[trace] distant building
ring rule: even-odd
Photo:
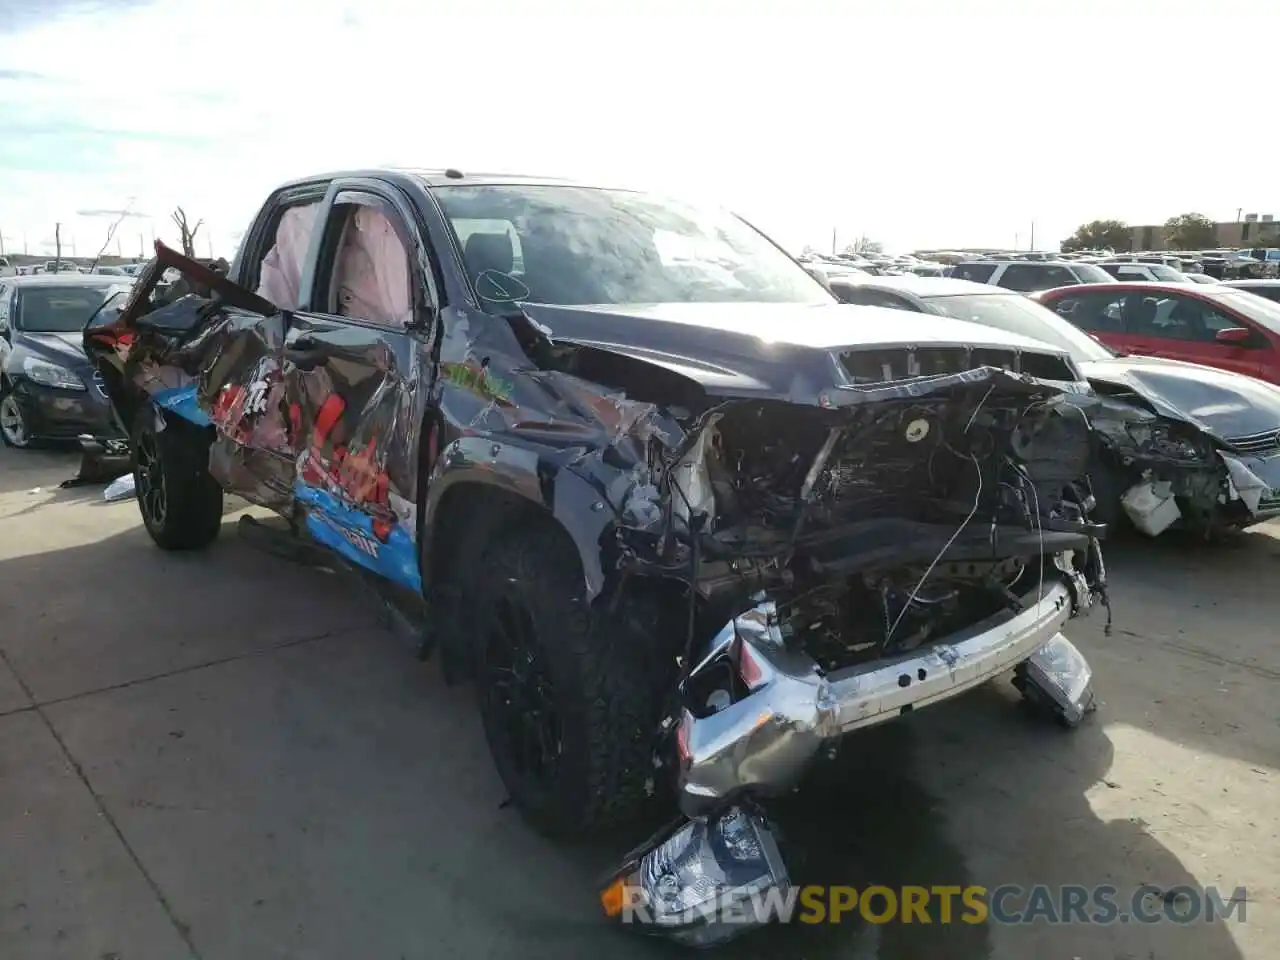
[[[1280,222],[1274,221],[1270,215],[1250,214],[1238,222],[1219,222],[1215,224],[1215,242],[1209,246],[1213,248],[1244,248],[1257,244],[1260,238],[1269,238],[1273,244],[1280,231]],[[1130,250],[1164,251],[1172,248],[1164,232],[1164,224],[1154,225],[1132,226]]]

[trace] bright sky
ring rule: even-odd
[[[1137,225],[1191,210],[1233,221],[1238,211],[1280,214],[1275,90],[1269,72],[1280,31],[1278,0],[1237,0],[1220,11],[1200,0],[1075,0],[1071,3],[923,0],[645,0],[641,3],[489,0],[226,0],[206,5],[185,0],[0,0],[0,231],[7,251],[51,252],[55,222],[78,255],[95,255],[113,218],[85,212],[132,209],[117,235],[126,256],[157,237],[177,239],[167,214],[177,203],[205,223],[196,247],[229,255],[264,195],[282,179],[335,168],[386,164],[548,174],[662,189],[730,206],[797,252],[806,243],[826,249],[836,227],[841,247],[863,233],[894,250],[922,247],[1027,244],[1034,220],[1037,248],[1052,248],[1084,220],[1116,217]]]

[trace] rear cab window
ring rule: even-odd
[[[1050,264],[1027,262],[1016,262],[1008,265],[998,280],[1000,286],[1021,292],[1032,292],[1067,285],[1074,285],[1077,281],[1075,277],[1066,267]]]
[[[951,276],[955,278],[984,283],[988,282],[994,273],[996,265],[988,263],[962,263],[955,265],[952,269]]]

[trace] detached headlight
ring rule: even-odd
[[[687,945],[703,947],[721,943],[776,919],[791,885],[772,833],[761,815],[738,807],[731,807],[710,816],[686,822],[664,840],[657,839],[635,852],[600,895],[605,914],[645,933],[664,935]]]
[[[82,391],[86,390],[86,386],[80,378],[68,368],[29,356],[23,359],[23,373],[34,382],[45,386]]]
[[[1094,697],[1091,686],[1092,672],[1087,660],[1072,643],[1059,632],[1026,661],[1026,679],[1035,686],[1059,708],[1063,721],[1070,726],[1076,726],[1093,707]]]

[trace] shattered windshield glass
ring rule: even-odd
[[[829,303],[833,298],[802,267],[760,233],[730,213],[695,208],[663,198],[629,191],[550,185],[444,185],[433,190],[451,224],[471,280],[480,299],[498,313],[518,302],[561,304],[599,304],[750,301],[763,302]]]

